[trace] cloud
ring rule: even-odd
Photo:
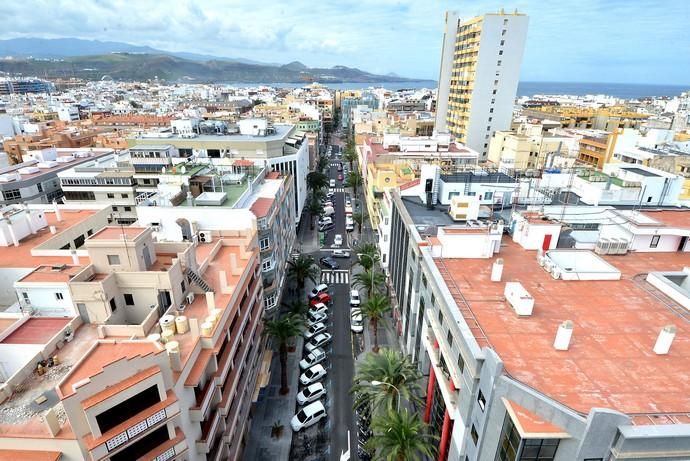
[[[282,63],[298,60],[310,66],[327,67],[344,64],[379,73],[395,72],[400,75],[427,78],[437,78],[445,10],[452,9],[467,17],[501,9],[512,10],[516,8],[531,16],[522,72],[524,80],[687,83],[690,78],[690,41],[686,28],[690,20],[690,11],[685,0],[668,0],[660,4],[652,0],[581,0],[577,2],[546,2],[535,0],[515,0],[509,5],[500,0],[431,0],[323,0],[264,1],[227,0],[74,0],[26,0],[3,4],[5,23],[0,38],[29,37],[73,37],[124,42],[175,51],[185,51]]]

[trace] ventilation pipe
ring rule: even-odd
[[[56,234],[57,232],[57,230],[55,226],[49,226],[49,231],[50,229],[51,234]]]
[[[675,325],[666,325],[660,332],[653,350],[657,355],[663,355],[668,354],[673,341],[676,334],[676,329]]]
[[[494,282],[499,282],[501,281],[504,264],[503,258],[499,258],[493,263],[492,267],[491,276],[491,281]]]
[[[554,349],[564,351],[569,349],[569,345],[571,338],[573,330],[573,322],[570,320],[566,320],[559,326],[554,343]]]

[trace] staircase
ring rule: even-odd
[[[205,292],[214,292],[214,291],[203,278],[190,268],[185,268],[185,274],[189,279],[190,281],[194,283]]]

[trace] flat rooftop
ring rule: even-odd
[[[67,283],[83,268],[82,266],[68,265],[41,265],[25,276],[18,280],[18,282],[39,283]]]
[[[690,325],[681,320],[672,309],[672,301],[654,289],[639,275],[654,271],[680,270],[689,263],[687,253],[634,253],[623,256],[602,256],[606,261],[621,271],[623,279],[614,281],[575,281],[555,280],[537,264],[535,251],[528,251],[504,238],[499,254],[490,259],[435,259],[445,280],[461,290],[490,345],[503,360],[506,372],[515,379],[583,414],[587,414],[594,407],[611,408],[630,415],[666,414],[677,422],[690,422],[690,396],[687,385],[690,381]],[[533,315],[519,318],[502,294],[507,281],[520,282],[535,301]],[[671,323],[679,329],[668,355],[655,355],[653,348],[660,330]],[[572,320],[574,328],[569,350],[558,351],[552,346],[558,326],[565,320]],[[492,263],[498,258],[504,259],[503,283],[490,282]]]
[[[241,196],[249,187],[246,181],[244,181],[239,184],[220,184],[216,186],[216,192],[218,193],[222,192],[226,194],[225,198],[220,205],[209,205],[196,203],[194,199],[186,199],[178,206],[205,206],[234,207]]]
[[[69,318],[34,317],[29,319],[4,339],[0,342],[3,344],[46,344],[61,331],[72,320]]]
[[[148,227],[120,226],[107,226],[98,231],[91,236],[88,240],[123,240],[121,239],[133,240],[146,231]]]
[[[160,143],[164,142],[171,143],[171,141],[179,142],[180,141],[192,144],[196,142],[267,142],[285,140],[291,132],[295,125],[282,125],[278,124],[273,126],[276,133],[264,136],[256,136],[237,134],[215,135],[207,135],[203,134],[192,138],[184,137],[180,135],[175,135],[163,137],[153,136],[147,136],[147,133],[143,133],[141,136],[131,139],[139,147],[144,147],[147,140]],[[161,147],[160,144],[156,147]]]
[[[453,221],[447,211],[447,206],[436,204],[434,209],[429,210],[424,202],[415,196],[402,196],[401,200],[412,220],[416,226],[450,226],[458,224]]]
[[[649,171],[639,168],[635,167],[631,167],[621,166],[620,169],[643,176],[648,177],[659,177],[659,175]]]
[[[99,210],[75,210],[61,209],[62,221],[58,221],[53,211],[45,211],[48,226],[40,230],[35,234],[26,236],[19,242],[19,246],[0,247],[0,268],[20,268],[35,267],[42,264],[49,265],[72,264],[72,259],[68,256],[33,256],[30,250],[55,236],[50,231],[50,226],[56,227],[56,235],[93,216]]]
[[[451,174],[442,174],[441,179],[447,183],[517,183],[517,180],[503,173],[497,172],[488,172],[484,174],[478,174],[471,171],[467,171],[463,172],[459,172]]]

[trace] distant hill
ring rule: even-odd
[[[251,64],[234,61],[215,59],[203,61],[182,58],[171,55],[137,52],[101,54],[89,56],[77,56],[49,59],[21,58],[0,60],[0,72],[52,78],[61,78],[75,77],[90,80],[98,80],[107,75],[115,80],[134,81],[143,81],[157,78],[172,82],[213,82],[300,83],[312,81],[327,83],[354,82],[360,83],[415,81],[410,79],[373,74],[354,68],[343,66],[336,66],[332,68],[309,68],[298,62],[294,62],[281,66],[262,64]]]
[[[10,56],[20,58],[26,58],[30,57],[42,59],[88,56],[121,52],[153,54],[158,55],[168,55],[196,61],[221,60],[251,64],[280,65],[273,63],[263,63],[247,59],[222,57],[186,52],[172,52],[156,49],[151,47],[134,45],[120,42],[89,40],[70,38],[51,39],[33,38],[17,38],[15,39],[0,40],[0,57]]]

